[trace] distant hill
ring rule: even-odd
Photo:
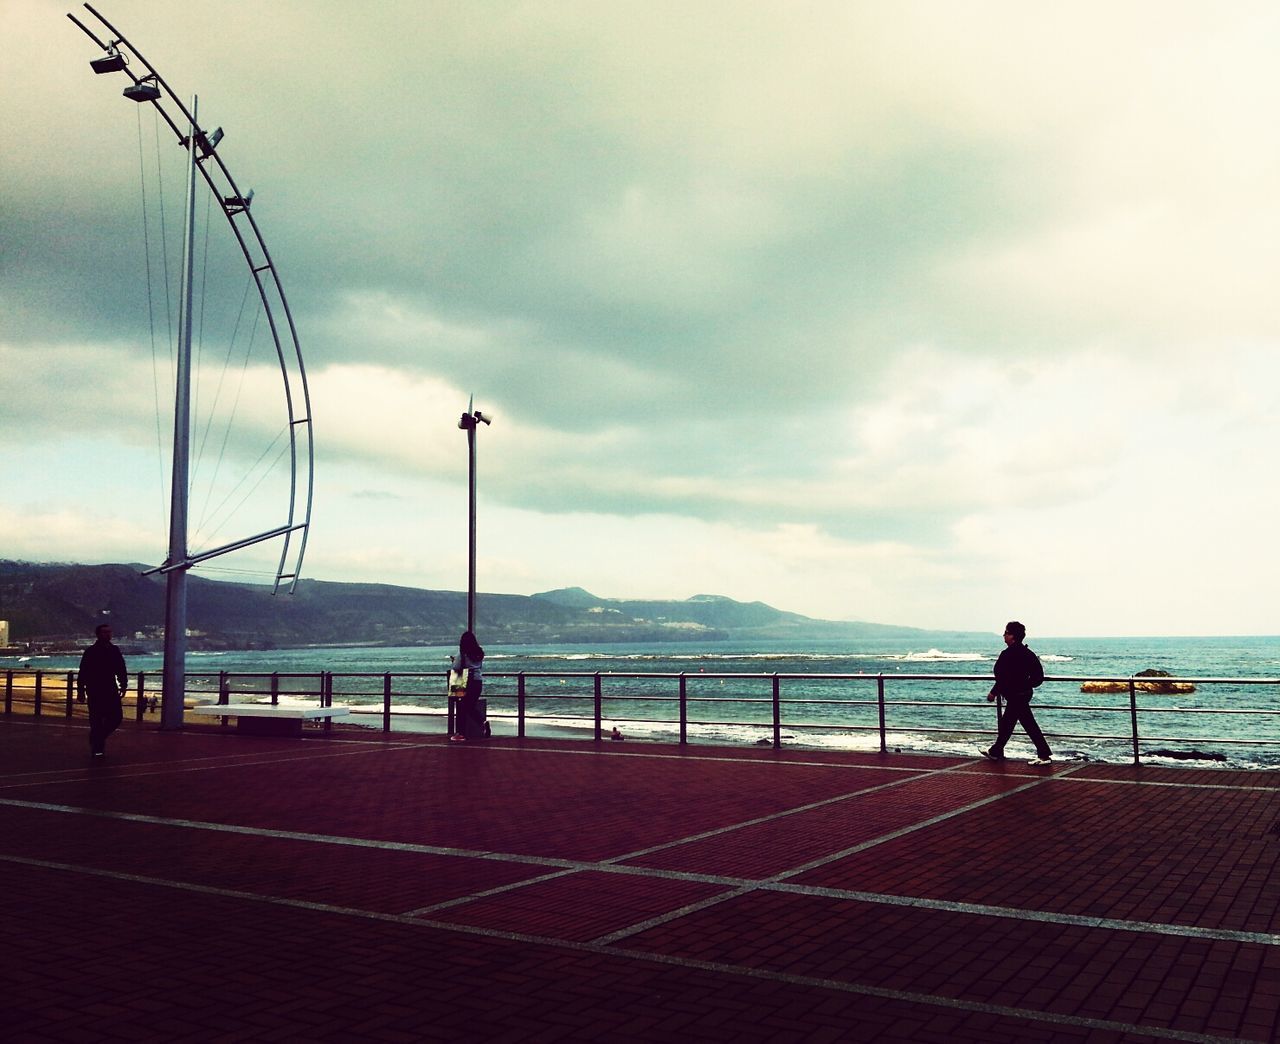
[[[300,581],[295,594],[272,595],[269,586],[210,580],[193,573],[188,579],[189,646],[198,649],[272,648],[324,644],[392,646],[453,643],[466,624],[466,593],[374,584]],[[575,586],[528,596],[479,593],[476,602],[477,629],[486,644],[521,644],[700,641],[874,637],[924,638],[943,633],[893,625],[815,620],[758,602],[744,603],[717,595],[698,595],[682,601],[605,599]],[[24,563],[0,560],[0,618],[9,620],[12,643],[81,644],[103,618],[112,621],[119,643],[149,646],[162,638],[165,595],[164,577],[140,575],[144,566]]]

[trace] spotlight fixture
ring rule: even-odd
[[[492,420],[492,415],[487,415],[478,410],[471,411],[473,412],[464,413],[461,417],[458,424],[458,428],[464,430],[469,430],[476,429],[477,423],[491,424]]]
[[[211,155],[224,136],[223,128],[219,127],[207,134],[200,132],[197,133],[197,142],[201,150],[202,155],[205,156]]]
[[[121,71],[125,68],[126,61],[124,56],[113,45],[104,56],[90,60],[91,67],[96,74],[102,74]]]
[[[160,89],[154,82],[154,74],[143,78],[123,89],[123,96],[139,103],[158,100],[161,95]]]
[[[223,198],[223,204],[228,213],[232,214],[242,212],[248,209],[254,195],[254,190],[250,189],[244,196],[228,196]]]

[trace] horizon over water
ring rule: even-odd
[[[495,737],[515,735],[515,674],[525,673],[529,733],[582,733],[592,720],[594,675],[600,673],[606,734],[615,723],[630,739],[677,740],[678,675],[685,674],[689,706],[691,744],[754,744],[772,739],[772,675],[796,675],[781,679],[784,746],[879,751],[877,685],[884,678],[889,750],[975,755],[994,736],[995,712],[984,702],[1001,639],[929,633],[917,641],[903,637],[858,639],[487,646],[485,693]],[[1059,760],[1129,761],[1132,756],[1128,694],[1083,694],[1082,680],[1125,678],[1151,668],[1184,678],[1254,680],[1254,685],[1198,685],[1195,693],[1170,696],[1139,694],[1142,761],[1248,768],[1280,768],[1280,650],[1280,637],[1031,638],[1027,644],[1041,656],[1048,677],[1033,705]],[[335,678],[335,702],[367,706],[352,719],[371,726],[381,723],[381,676],[386,673],[424,676],[395,688],[393,729],[443,733],[443,677],[453,646],[345,647],[187,653],[188,689],[216,698],[216,673],[371,675],[372,679]],[[0,659],[0,669],[75,670],[78,655]],[[160,654],[129,656],[129,672],[148,672],[148,692],[159,688]],[[1031,753],[1019,729],[1008,751],[1012,758]],[[1207,714],[1202,711],[1248,709],[1259,714]],[[1227,741],[1261,739],[1262,745],[1235,745]]]

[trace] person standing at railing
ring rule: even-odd
[[[1051,750],[1029,706],[1035,689],[1044,679],[1043,668],[1037,655],[1024,644],[1026,629],[1019,621],[1011,621],[1006,625],[1003,637],[1006,647],[1000,654],[994,666],[995,681],[987,697],[988,702],[994,701],[998,695],[1004,698],[1004,709],[1000,716],[996,741],[990,748],[980,751],[983,757],[996,762],[1004,760],[1004,749],[1016,724],[1020,724],[1035,747],[1038,756],[1027,763],[1034,765],[1051,764]]]
[[[103,623],[95,628],[96,642],[83,651],[77,677],[78,694],[83,699],[87,693],[90,723],[90,740],[91,756],[96,759],[104,757],[106,740],[121,723],[123,716],[121,699],[127,688],[127,674],[125,661],[119,648],[112,643],[111,625]]]
[[[449,738],[455,742],[463,742],[483,738],[484,724],[480,713],[479,702],[483,687],[483,664],[485,653],[472,631],[466,631],[460,636],[459,651],[454,658],[452,666],[454,671],[467,671],[465,693],[457,702],[456,733]]]

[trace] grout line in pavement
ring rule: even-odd
[[[944,773],[948,770],[939,769],[837,795],[802,805],[720,827],[612,857],[601,862],[614,863],[635,859],[665,850],[784,818],[880,791],[900,786]]]
[[[676,909],[670,910],[590,940],[596,945],[607,946],[642,933],[652,928],[660,926],[720,904],[745,896],[757,889],[745,886],[689,903]]]
[[[423,907],[404,912],[403,916],[418,918],[423,917],[427,914],[449,909],[531,886],[573,875],[583,872],[581,868],[572,867],[557,870],[529,878],[523,879],[460,896]]]
[[[813,860],[773,876],[769,881],[781,881],[908,835],[950,819],[1036,787],[1067,774],[1066,772],[1030,780],[1021,785],[978,800],[932,817]]]
[[[361,848],[487,860],[522,865],[550,867],[565,873],[598,872],[641,878],[714,884],[745,892],[767,891],[950,912],[958,912],[1030,922],[1210,940],[1253,943],[1269,946],[1280,946],[1280,934],[1231,930],[1096,917],[869,892],[795,884],[779,878],[754,879],[651,868],[585,860],[461,849],[407,842],[386,841],[187,820],[0,798],[0,807],[14,807],[256,837]],[[40,863],[23,857],[0,854],[0,860]],[[494,894],[520,887],[522,881],[509,887],[494,889]],[[477,898],[470,894],[459,901]]]
[[[281,906],[301,910],[457,933],[477,937],[545,946],[558,949],[665,965],[687,969],[823,989],[966,1012],[983,1013],[1054,1026],[1065,1026],[1207,1044],[1226,1044],[1233,1039],[1157,1026],[1147,1026],[1114,1020],[1068,1015],[876,986],[636,950],[598,942],[576,942],[535,935],[497,930],[293,899],[266,896],[229,889],[22,857],[0,855],[0,861],[31,867],[175,889],[201,895]]]

